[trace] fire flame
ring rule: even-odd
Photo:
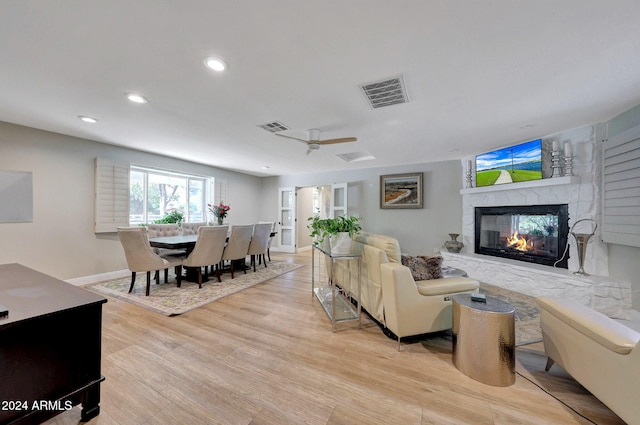
[[[530,251],[534,249],[533,245],[533,241],[527,241],[525,237],[519,236],[517,230],[511,237],[507,237],[508,246],[520,251]]]

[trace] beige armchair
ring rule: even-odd
[[[401,337],[412,336],[452,329],[452,303],[451,298],[454,294],[478,292],[479,282],[473,279],[464,277],[444,278],[429,280],[415,281],[409,268],[401,264],[388,262],[380,265],[381,272],[382,292],[386,327],[397,336],[399,350]]]
[[[193,250],[182,262],[183,267],[188,267],[197,268],[198,272],[198,282],[199,288],[202,288],[202,267],[207,267],[212,264],[216,264],[221,261],[227,235],[228,226],[201,226],[198,230],[198,236],[197,241]],[[217,268],[216,273],[219,282],[221,281],[220,276],[220,270]]]
[[[628,424],[633,425],[640,425],[640,406],[638,395],[640,391],[640,333],[631,328],[588,307],[566,298],[546,297],[538,297],[537,302],[541,310],[540,321],[545,351],[548,357],[545,371],[549,371],[555,362]]]
[[[247,254],[253,231],[253,225],[236,225],[231,227],[231,233],[227,244],[224,250],[222,258],[223,261],[229,261],[232,280],[234,277],[234,273],[235,263],[239,260],[245,260]],[[244,271],[246,274],[246,269]]]
[[[127,227],[125,228],[118,228],[118,235],[124,250],[128,266],[132,273],[132,278],[129,293],[133,291],[137,272],[147,272],[146,297],[150,292],[151,271],[155,272],[175,266],[178,287],[181,283],[182,261],[180,258],[164,258],[156,254],[149,244],[146,229],[143,227]],[[156,283],[159,283],[159,274],[156,273]]]
[[[259,223],[254,225],[253,234],[246,254],[252,256],[250,261],[254,272],[256,271],[256,256],[260,257],[264,263],[265,269],[267,266],[265,256],[270,238],[271,228],[271,223]]]

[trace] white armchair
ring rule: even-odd
[[[409,268],[401,264],[388,262],[380,265],[382,278],[382,290],[386,327],[394,333],[398,339],[398,350],[400,346],[400,339],[404,337],[447,330],[452,328],[452,304],[451,297],[456,294],[478,292],[479,282],[473,279],[462,277],[433,279],[415,282]]]

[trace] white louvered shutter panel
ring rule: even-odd
[[[623,245],[640,247],[640,125],[610,138],[603,143],[603,241]]]
[[[116,232],[119,226],[129,226],[129,164],[125,163],[120,163],[100,158],[96,158],[95,163],[95,233],[99,233]]]
[[[222,201],[225,205],[229,205],[229,201],[227,197],[228,193],[227,192],[227,181],[223,179],[214,178],[214,197],[213,199],[214,205],[219,205]]]

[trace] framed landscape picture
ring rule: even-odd
[[[398,174],[380,176],[380,208],[387,209],[423,208],[423,172],[416,173]]]

